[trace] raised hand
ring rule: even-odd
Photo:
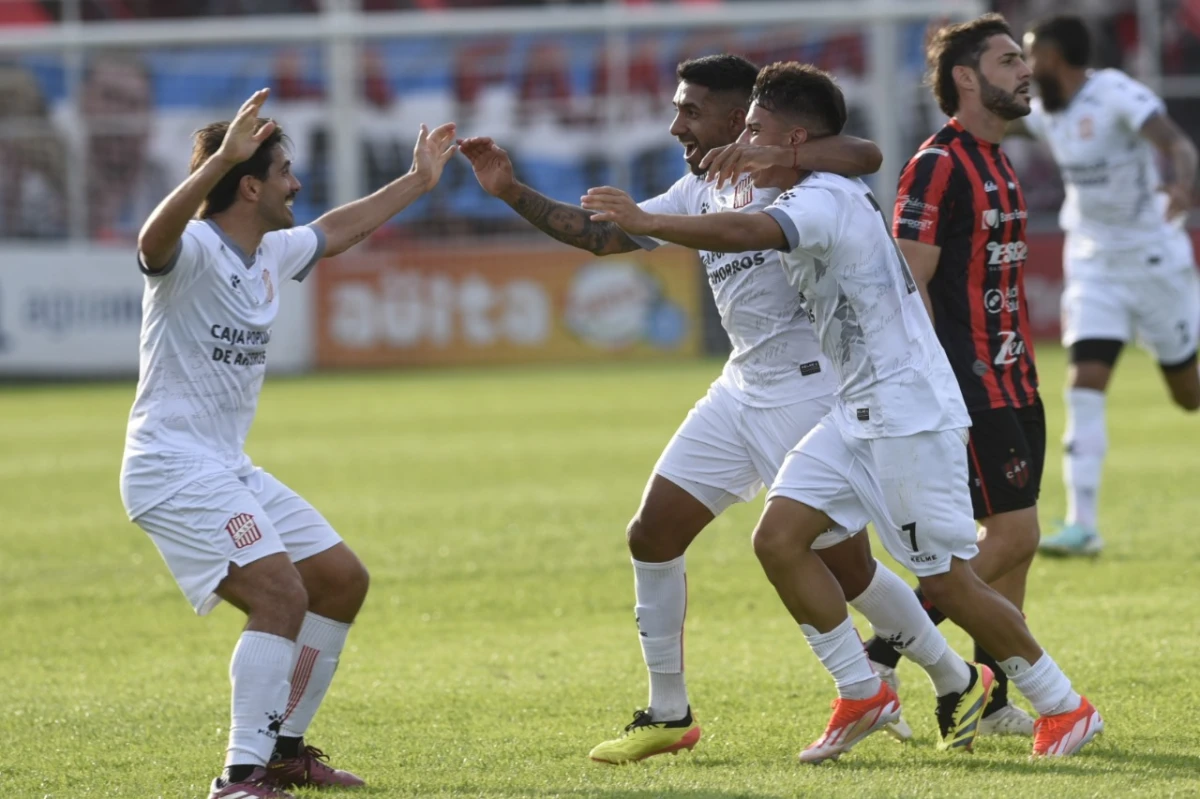
[[[446,123],[431,131],[427,129],[426,125],[422,123],[414,151],[413,165],[410,172],[422,178],[426,190],[430,190],[438,183],[445,165],[458,149],[455,143],[456,127],[454,123]]]
[[[276,128],[275,121],[268,121],[258,128],[259,112],[269,96],[270,89],[263,88],[253,94],[241,107],[228,128],[221,145],[214,157],[220,158],[231,166],[242,162],[252,157],[259,147]]]
[[[594,212],[591,217],[592,222],[613,222],[628,234],[637,235],[649,235],[652,217],[640,208],[626,192],[612,187],[591,188],[581,199],[581,204],[584,209]]]
[[[490,195],[499,197],[514,186],[516,182],[513,171],[513,166],[508,154],[489,137],[472,137],[458,142],[462,153],[470,161],[479,184]]]

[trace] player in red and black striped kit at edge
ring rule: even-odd
[[[1041,483],[1046,440],[1044,410],[1039,394],[1024,286],[1026,204],[1015,172],[999,145],[1009,120],[1028,115],[1031,74],[1004,18],[993,13],[967,23],[944,27],[930,38],[927,51],[934,93],[949,122],[923,144],[901,172],[892,230],[933,316],[937,335],[950,360],[972,419],[968,457],[974,514],[983,531],[979,555],[972,561],[976,573],[1016,605],[1023,605],[1026,577],[1040,537],[1036,505]],[[975,659],[990,666],[999,678],[981,725],[980,734],[1033,734],[1033,718],[1008,700],[1005,672],[977,644]],[[871,639],[867,652],[881,674],[892,675],[898,656],[887,641]],[[935,622],[944,617],[925,602]]]

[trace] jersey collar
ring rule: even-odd
[[[247,269],[251,268],[254,264],[256,259],[256,255],[247,256],[243,251],[223,230],[220,226],[210,219],[203,220],[220,239],[224,245],[232,251],[241,261]]]

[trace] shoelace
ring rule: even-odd
[[[632,732],[639,728],[651,726],[655,724],[647,711],[643,710],[635,710],[633,721],[624,728],[626,733]]]

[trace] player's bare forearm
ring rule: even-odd
[[[520,183],[515,183],[512,188],[502,194],[501,198],[520,215],[538,229],[562,243],[600,255],[605,255],[629,252],[639,249],[639,245],[625,232],[614,223],[592,221],[590,212],[579,207],[556,201]]]
[[[1172,184],[1190,194],[1195,185],[1197,169],[1197,149],[1187,134],[1165,113],[1155,113],[1142,125],[1141,134],[1147,139],[1166,157],[1171,167]]]
[[[750,213],[722,212],[718,213],[693,216],[658,214],[649,215],[647,235],[693,249],[714,252],[742,252],[760,250],[783,249],[787,247],[787,239],[778,223],[765,213]]]
[[[427,190],[426,177],[410,172],[369,195],[334,209],[321,216],[314,224],[324,232],[326,239],[325,257],[336,256],[366,239],[376,230],[421,197]]]
[[[850,177],[873,174],[879,170],[883,161],[882,153],[878,146],[872,141],[844,135],[822,137],[808,141],[796,148],[795,159],[798,168],[810,171],[822,171]]]
[[[193,219],[204,200],[221,179],[235,165],[215,154],[162,200],[143,225],[138,237],[138,249],[142,263],[149,271],[157,271],[166,266],[174,255],[188,222]]]

